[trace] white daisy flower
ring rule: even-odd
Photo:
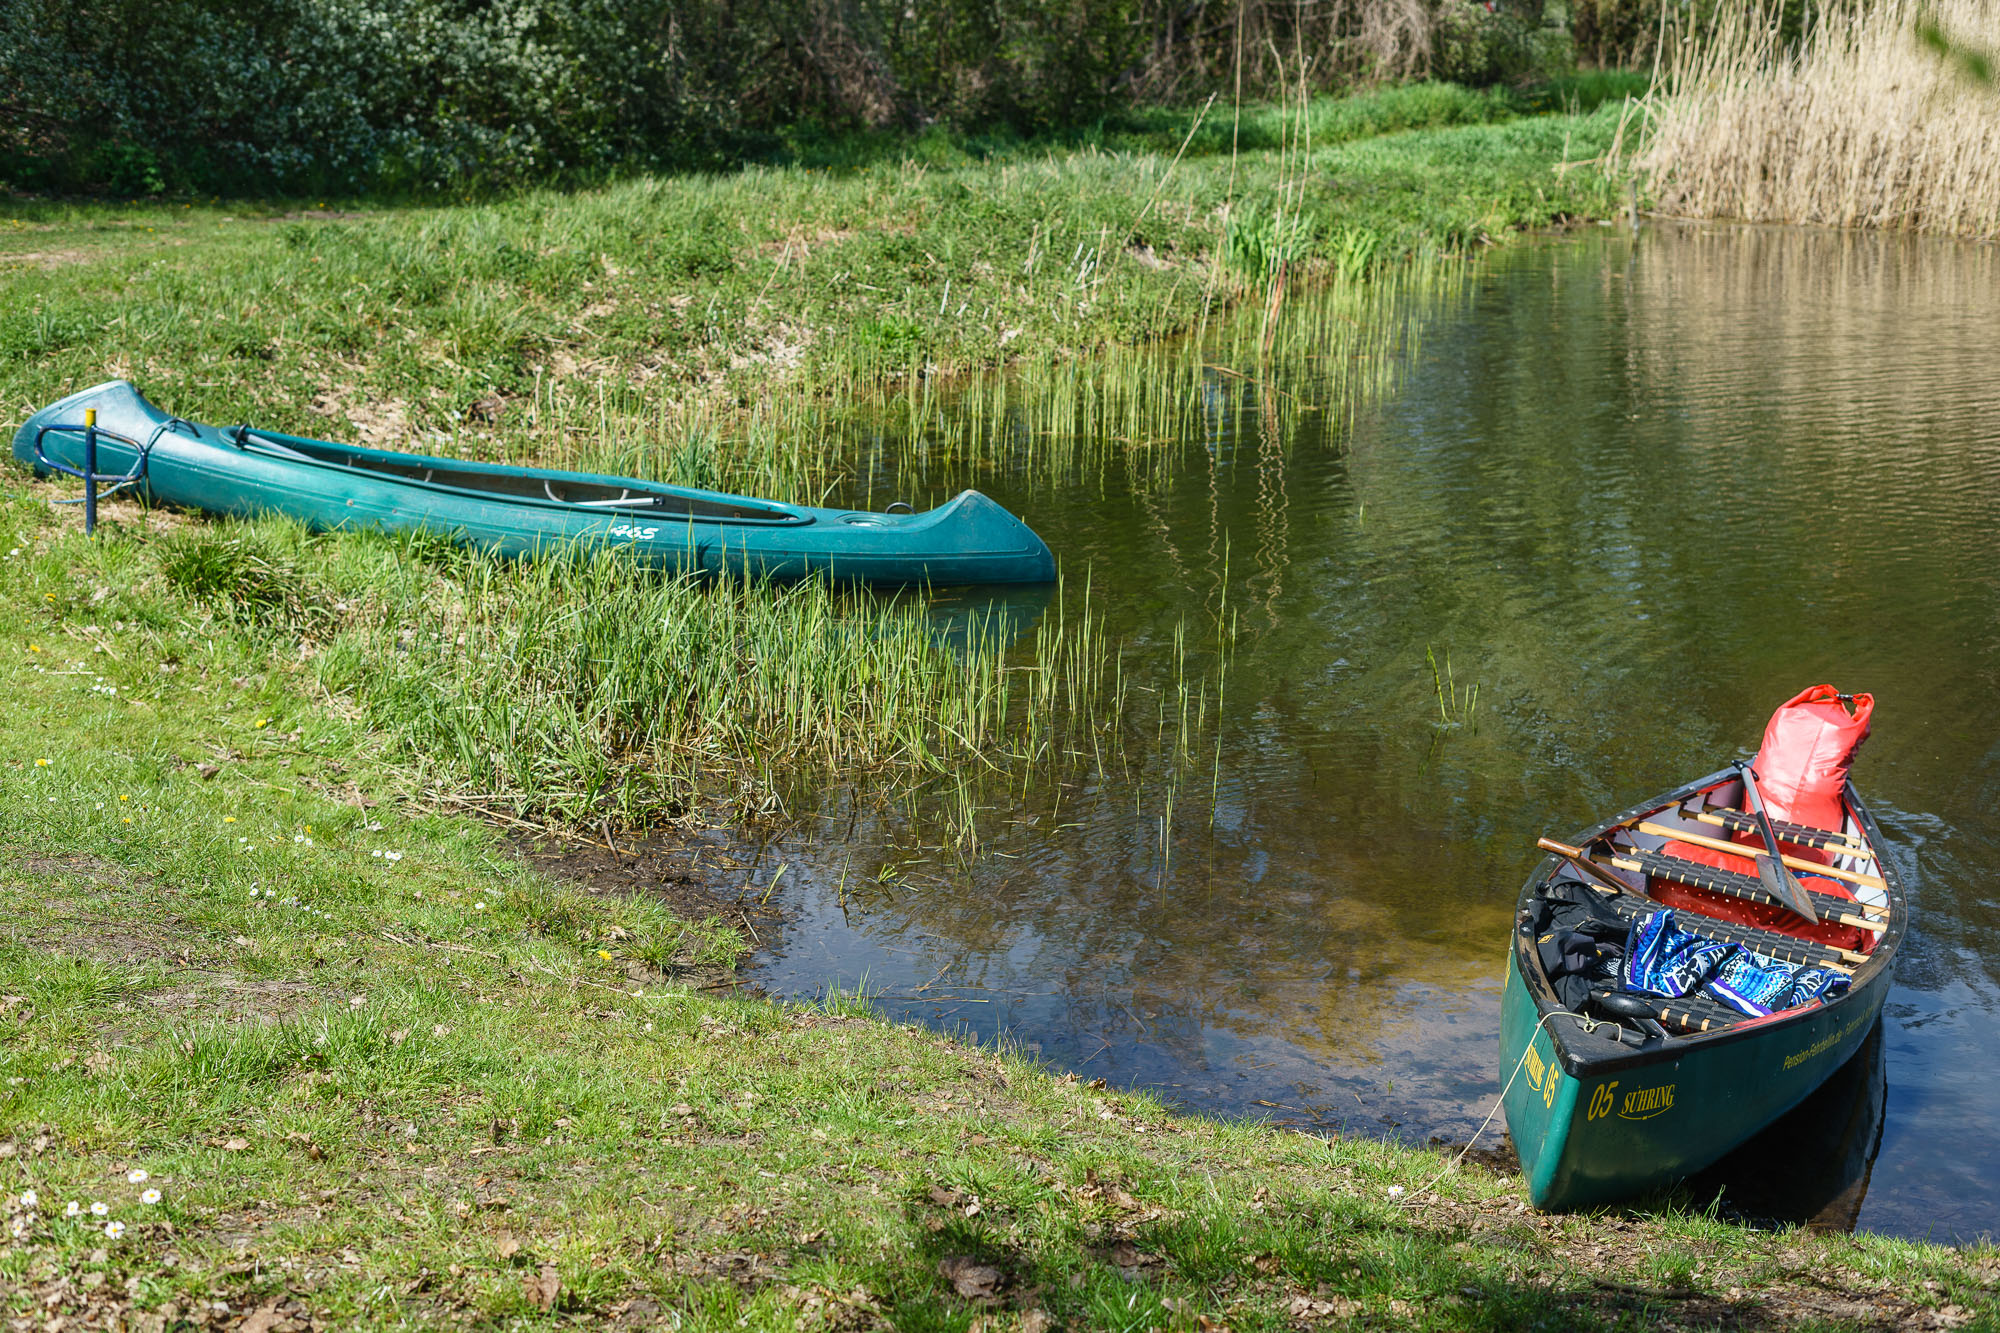
[[[25,1238],[30,1230],[26,1217],[17,1217],[12,1222],[10,1228],[12,1236],[17,1239]]]
[[[152,1205],[158,1204],[162,1199],[161,1191],[156,1188],[149,1188],[141,1193],[140,1200],[143,1204]]]
[[[83,1211],[83,1207],[78,1201],[70,1201],[65,1205],[64,1216],[68,1218],[77,1218]]]
[[[90,1206],[89,1210],[93,1216],[102,1217],[107,1216],[110,1210],[108,1205],[102,1201],[93,1201]]]
[[[39,1199],[36,1191],[30,1189],[23,1192],[20,1196],[20,1202],[24,1207],[33,1208],[38,1205]]]
[[[142,1168],[134,1168],[127,1172],[128,1183],[137,1184],[142,1184],[150,1179],[149,1173]]]
[[[116,1240],[122,1237],[126,1229],[124,1222],[114,1220],[105,1224],[103,1232],[106,1237]]]

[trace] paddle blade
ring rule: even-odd
[[[1778,901],[1808,920],[1817,922],[1818,918],[1807,892],[1786,867],[1779,863],[1774,855],[1767,854],[1756,857],[1761,887]]]

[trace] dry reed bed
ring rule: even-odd
[[[1953,40],[1990,51],[2000,46],[2000,7],[1991,0],[1880,0],[1872,5],[1831,6],[1804,41],[1787,50],[1769,17],[1754,6],[1730,9],[1708,37],[1685,39],[1669,52],[1660,85],[1673,93],[1654,97],[1652,135],[1639,165],[1649,173],[1660,209],[1671,214],[1776,222],[1911,229],[1984,239],[2000,235],[2000,91],[1970,82],[1918,39],[1918,20],[1931,17]]]

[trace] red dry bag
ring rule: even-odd
[[[1854,756],[1869,734],[1873,703],[1872,694],[1843,696],[1830,684],[1811,687],[1779,707],[1768,723],[1754,767],[1760,793],[1772,818],[1835,832],[1841,831],[1845,818],[1842,797]],[[1831,861],[1829,854],[1787,845],[1786,854],[1822,862]]]

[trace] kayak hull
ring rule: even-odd
[[[360,448],[248,428],[225,430],[171,418],[124,381],[112,381],[61,399],[30,418],[13,438],[16,461],[40,473],[83,467],[85,412],[96,413],[98,475],[121,475],[138,467],[134,487],[148,501],[228,516],[285,515],[316,529],[434,534],[510,557],[529,557],[579,545],[621,548],[646,565],[787,580],[816,575],[871,584],[944,586],[1049,582],[1055,565],[1048,546],[1020,520],[975,490],[924,513],[882,513],[790,505],[598,474],[501,466]],[[579,502],[564,496],[632,496]]]
[[[1561,1211],[1609,1204],[1673,1184],[1713,1164],[1803,1101],[1860,1050],[1878,1021],[1892,978],[1895,952],[1906,927],[1904,899],[1886,862],[1879,864],[1889,884],[1887,928],[1845,992],[1828,1002],[1633,1047],[1591,1031],[1563,1010],[1541,969],[1527,915],[1532,897],[1564,864],[1552,856],[1535,869],[1523,891],[1501,1006],[1501,1071],[1504,1108],[1531,1201],[1539,1209]],[[1575,836],[1579,847],[1640,812],[1673,806],[1728,778],[1725,770]],[[1874,848],[1881,846],[1872,822],[1850,787],[1847,804]]]

